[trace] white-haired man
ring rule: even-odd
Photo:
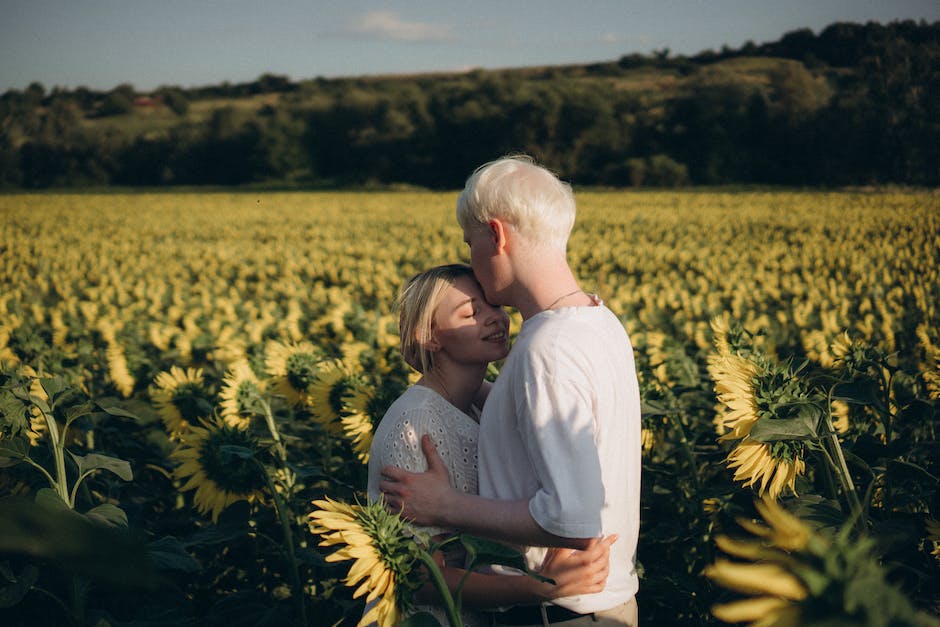
[[[635,560],[639,526],[640,470],[640,399],[631,344],[621,322],[597,297],[582,290],[567,260],[567,241],[575,220],[575,201],[570,186],[526,157],[508,157],[484,165],[472,174],[457,202],[457,216],[470,249],[471,265],[489,303],[517,307],[523,318],[522,328],[484,406],[479,439],[479,496],[453,492],[431,444],[423,442],[430,469],[421,475],[386,467],[381,488],[390,507],[422,523],[458,529],[523,546],[530,568],[538,566],[548,546],[582,547],[589,538],[616,534],[619,538],[610,549],[610,572],[604,592],[557,599],[550,605],[513,608],[496,615],[496,623],[505,625],[586,624],[635,625],[637,621]]]

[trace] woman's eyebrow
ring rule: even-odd
[[[468,297],[468,298],[459,302],[454,306],[453,311],[457,311],[468,303],[473,304],[477,299],[473,297]]]

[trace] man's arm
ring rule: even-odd
[[[425,435],[420,443],[428,462],[428,470],[423,473],[412,473],[390,466],[382,469],[383,480],[379,485],[389,511],[398,512],[420,525],[453,528],[464,532],[518,545],[537,546],[561,546],[582,549],[588,546],[589,538],[565,538],[545,531],[530,515],[528,500],[509,501],[492,499],[458,492],[451,487],[446,468],[429,437]]]

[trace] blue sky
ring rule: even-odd
[[[817,33],[834,21],[887,22],[898,19],[940,21],[940,0],[929,0],[391,0],[384,2],[347,0],[0,0],[0,91],[23,88],[33,81],[52,87],[107,89],[126,82],[143,91],[163,85],[197,86],[251,81],[267,71],[300,80],[309,78],[550,65],[614,60],[625,54],[669,48],[675,54],[693,54],[708,49],[772,41],[791,30],[806,27]]]

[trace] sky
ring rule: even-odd
[[[389,0],[385,1],[345,0],[0,0],[0,93],[38,82],[45,87],[108,89],[127,82],[141,92],[168,85],[190,87],[249,82],[268,72],[296,81],[324,77],[441,72],[613,61],[628,53],[649,53],[669,48],[670,53],[691,55],[705,50],[775,41],[789,31],[806,27],[817,33],[833,22],[887,22],[903,19],[940,21],[940,0]]]

